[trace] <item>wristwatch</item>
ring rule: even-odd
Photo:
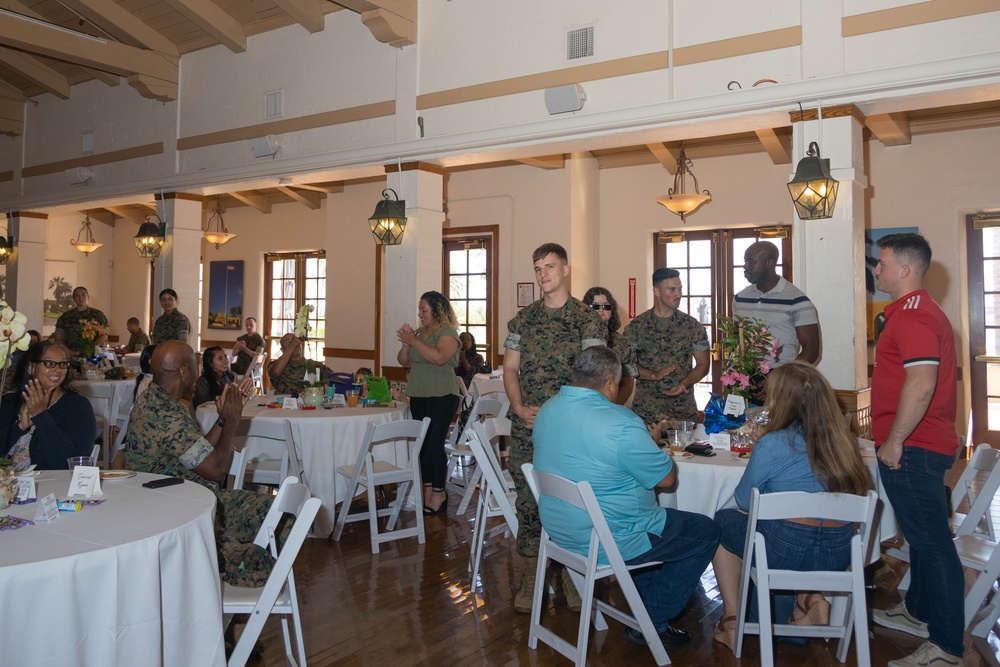
[[[226,423],[224,419],[220,417],[217,421],[215,425],[221,428],[225,427]]]

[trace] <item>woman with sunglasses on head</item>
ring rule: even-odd
[[[91,455],[97,430],[93,408],[88,400],[70,387],[72,377],[69,349],[53,339],[34,344],[21,358],[16,371],[17,385],[22,391],[6,393],[0,402],[0,450],[12,463],[15,470],[23,470],[34,464],[38,470],[68,469],[67,458]]]
[[[598,286],[588,289],[583,298],[583,302],[597,313],[607,327],[607,346],[615,351],[622,360],[622,376],[619,387],[617,404],[625,404],[631,396],[635,386],[635,381],[638,376],[636,351],[633,345],[619,331],[621,324],[617,303],[608,289]]]

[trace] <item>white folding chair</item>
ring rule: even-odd
[[[462,493],[462,498],[458,510],[458,515],[464,515],[469,506],[477,484],[482,476],[478,468],[470,471],[468,466],[462,466],[461,485],[455,482],[455,471],[465,458],[471,457],[471,451],[466,443],[472,424],[487,416],[505,418],[509,408],[508,402],[490,398],[479,398],[474,401],[468,419],[461,430],[454,428],[451,438],[445,444],[445,451],[448,457],[446,476],[446,488],[456,493]]]
[[[480,490],[470,552],[471,588],[476,589],[485,543],[496,534],[511,532],[516,538],[518,522],[514,508],[516,493],[508,489],[493,444],[500,436],[510,434],[511,422],[505,418],[493,418],[473,423],[467,442],[481,474]],[[504,522],[489,532],[486,529],[487,520],[495,517],[502,517]]]
[[[878,499],[877,493],[871,489],[865,496],[847,494],[792,492],[761,494],[756,487],[752,491],[741,577],[734,655],[740,657],[745,634],[759,634],[761,667],[773,667],[773,635],[835,638],[839,640],[837,658],[842,663],[846,661],[852,633],[856,636],[857,666],[870,667],[870,658],[864,576],[865,557],[872,534],[873,518]],[[768,564],[765,537],[756,530],[758,521],[803,517],[859,524],[851,541],[851,565],[846,571],[799,571],[771,569]],[[775,590],[835,592],[848,595],[843,625],[808,626],[772,623],[770,593]],[[750,623],[745,620],[749,599],[749,585],[752,580],[757,586],[759,623]]]
[[[96,443],[93,447],[91,454],[91,458],[94,460],[95,464],[99,459],[101,451],[101,446]]]
[[[376,425],[369,423],[363,443],[354,466],[338,466],[337,473],[349,479],[347,489],[332,537],[335,541],[340,539],[344,526],[349,522],[369,520],[372,554],[378,554],[380,543],[414,536],[418,537],[418,543],[423,544],[425,540],[419,454],[431,420],[425,417],[422,421],[408,420],[389,422]],[[407,462],[402,468],[383,460],[375,460],[373,449],[377,446],[395,448],[398,441],[405,441]],[[408,493],[412,493],[416,517],[416,527],[394,530]],[[398,483],[396,499],[392,507],[378,509],[376,503],[375,486]],[[365,487],[367,494],[368,511],[351,514],[350,507],[361,486]],[[378,532],[378,519],[382,516],[389,516],[385,533]]]
[[[536,502],[542,495],[557,498],[586,512],[591,524],[591,536],[586,556],[565,549],[552,540],[545,526],[545,517],[541,517],[541,531],[536,582],[532,606],[528,644],[534,650],[539,639],[572,661],[579,667],[585,665],[591,618],[598,633],[607,629],[605,614],[634,629],[641,631],[658,666],[670,665],[670,660],[654,627],[629,571],[660,564],[656,561],[627,567],[620,553],[590,484],[585,481],[575,483],[557,475],[536,471],[531,463],[522,465],[522,470]],[[583,605],[580,614],[576,645],[571,644],[550,630],[541,626],[542,600],[548,559],[562,563],[567,569],[582,599]],[[594,597],[595,581],[611,576],[615,576],[623,593],[631,615]],[[610,564],[601,566],[597,559],[602,548]]]
[[[994,450],[987,442],[977,446],[970,461],[961,475],[956,481],[951,496],[952,513],[951,528],[956,537],[977,534],[984,535],[989,542],[996,542],[996,536],[992,519],[991,504],[1000,486],[1000,450]],[[966,541],[966,547],[970,552],[970,567],[981,571],[983,549],[976,541]],[[908,563],[910,559],[909,543],[904,542],[900,547],[886,549],[886,554]],[[910,573],[908,569],[898,584],[898,590],[908,590],[910,581]],[[956,511],[964,499],[968,502],[969,510],[967,514],[961,514]],[[967,612],[966,621],[971,623],[971,616]]]
[[[236,472],[236,489],[242,488],[248,473],[252,483],[278,486],[286,477],[293,476],[303,481],[304,475],[293,437],[290,421],[285,419],[279,421],[259,419],[252,419],[247,422],[246,438],[242,453],[241,469]],[[280,448],[281,453],[277,458],[272,455]]]
[[[79,393],[88,399],[92,406],[101,432],[101,449],[103,453],[105,466],[110,467],[110,459],[112,443],[110,435],[111,427],[117,422],[117,407],[114,403],[115,393],[115,384],[111,382],[96,382],[80,382],[74,386]]]
[[[470,387],[470,392],[476,399],[483,397],[495,398],[509,402],[506,395],[502,378],[491,378],[482,380],[475,380]]]
[[[276,561],[264,586],[256,588],[236,587],[224,582],[222,591],[224,623],[226,627],[234,614],[249,614],[249,619],[228,661],[228,667],[243,667],[268,617],[273,614],[281,616],[281,620],[287,664],[299,667],[306,667],[306,658],[295,584],[292,566],[321,506],[321,499],[310,496],[308,488],[293,477],[288,477],[282,483],[271,507],[254,541],[261,548],[269,549]],[[294,516],[294,523],[279,553],[275,532],[284,514]],[[295,636],[294,656],[289,633],[288,615],[292,617]]]
[[[264,348],[260,348],[248,367],[246,375],[251,376],[254,386],[260,395],[265,395],[263,380],[263,369],[267,354],[264,350]]]

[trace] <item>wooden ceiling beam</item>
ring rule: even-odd
[[[24,114],[24,110],[25,104],[24,100],[18,100],[0,96],[0,134],[19,136],[23,134]]]
[[[337,4],[360,14],[362,21],[378,41],[399,47],[417,43],[417,0],[337,0]]]
[[[114,228],[115,224],[115,215],[112,211],[102,208],[100,209],[89,209],[84,211],[80,211],[81,214],[87,216],[91,219],[97,221]]]
[[[323,196],[317,192],[306,190],[296,190],[290,187],[282,186],[278,186],[277,190],[290,197],[294,200],[304,205],[312,210],[316,210],[320,208]]]
[[[324,30],[324,17],[318,0],[274,0],[275,4],[283,10],[290,17],[311,33],[316,33]]]
[[[180,13],[219,42],[235,53],[241,53],[246,51],[246,34],[241,24],[229,14],[210,0],[163,0],[167,4]]]
[[[29,54],[0,46],[0,61],[9,69],[28,79],[46,91],[62,99],[68,99],[70,95],[70,85],[67,79],[61,74]]]
[[[179,53],[176,45],[157,31],[151,28],[144,22],[112,0],[59,0],[60,4],[64,5],[121,42],[178,58]]]
[[[792,138],[790,128],[770,128],[755,131],[756,135],[771,159],[774,165],[789,164],[792,162]]]
[[[53,26],[42,25],[3,14],[0,17],[0,44],[17,49],[85,66],[104,70],[124,76],[137,75],[147,76],[165,83],[166,87],[173,86],[174,91],[171,99],[176,99],[176,85],[178,81],[178,59],[111,41],[66,32]],[[162,91],[157,99],[164,99]]]
[[[911,143],[910,119],[906,112],[895,112],[897,113],[878,114],[867,117],[865,123],[875,137],[885,146],[907,145]]]
[[[647,147],[650,151],[670,174],[674,175],[677,171],[677,160],[679,159],[682,146],[680,142],[671,142],[667,143],[659,143],[647,144]]]
[[[145,221],[144,219],[145,213],[140,209],[133,207],[119,206],[106,206],[104,208],[116,216],[137,224],[141,224]]]
[[[338,193],[342,193],[344,190],[344,183],[341,181],[324,184],[302,184],[296,183],[293,187],[300,189],[329,194]]]
[[[265,196],[251,192],[230,192],[229,195],[238,200],[264,214],[271,214],[271,201]]]
[[[516,160],[516,161],[526,165],[532,166],[543,169],[550,170],[563,169],[565,165],[565,154],[556,155],[524,158]]]

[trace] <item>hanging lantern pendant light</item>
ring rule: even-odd
[[[682,149],[677,161],[677,170],[674,176],[673,188],[668,190],[668,195],[657,197],[656,201],[681,218],[683,224],[686,216],[694,212],[704,204],[711,201],[711,194],[707,189],[700,193],[697,178],[691,170],[692,162],[687,158],[684,150]],[[685,187],[685,179],[686,175],[690,175],[694,186],[692,193],[687,193]]]
[[[810,142],[806,156],[799,161],[794,178],[787,185],[789,192],[800,220],[826,219],[833,217],[838,188],[838,181],[834,180],[830,173],[830,160],[821,158],[818,142]]]
[[[229,233],[224,224],[222,213],[220,198],[217,197],[216,205],[210,218],[206,229],[203,233],[204,238],[210,243],[214,244],[217,249],[238,235]]]
[[[86,216],[76,240],[71,239],[70,242],[76,249],[84,253],[85,257],[103,246],[103,244],[96,242],[93,236],[90,223],[89,212]],[[80,236],[84,236],[84,241],[80,240]]]

